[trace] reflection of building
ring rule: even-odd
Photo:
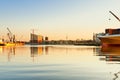
[[[45,54],[48,54],[48,48],[50,47],[46,46],[45,47]]]
[[[44,54],[43,53],[43,47],[32,47],[30,48],[31,52],[31,57],[35,57],[36,56]]]
[[[42,47],[44,46],[39,46],[41,47],[30,47],[31,57],[36,57],[40,55],[43,55],[43,50],[47,56],[49,48],[48,46]]]
[[[42,44],[43,42],[43,36],[34,34],[30,34],[30,42],[33,43]]]
[[[38,47],[38,55],[42,55],[43,53],[43,47]]]

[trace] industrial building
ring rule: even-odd
[[[42,44],[43,42],[43,36],[41,35],[32,34],[31,32],[30,37],[30,43],[37,44]]]

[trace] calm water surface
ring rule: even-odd
[[[8,47],[0,47],[0,80],[120,80],[120,56],[120,48],[113,48],[115,47],[106,48],[91,46],[64,46],[54,45],[51,45],[47,46],[28,46]]]

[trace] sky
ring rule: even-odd
[[[50,40],[61,40],[66,39],[66,35],[68,38],[69,39],[73,40],[80,39],[92,39],[93,33],[97,33],[104,32],[105,29],[108,28],[119,28],[120,24],[119,21],[110,14],[109,11],[111,11],[119,17],[120,17],[120,0],[0,0],[0,37],[8,38],[7,37],[7,32],[8,34],[7,27],[11,30],[12,33],[16,35],[16,39],[19,40],[24,40],[29,41],[30,37],[30,32],[31,34],[33,29],[34,29],[34,33],[44,36],[48,36]],[[110,18],[111,20],[108,19]]]

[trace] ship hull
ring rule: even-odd
[[[102,46],[111,46],[109,45],[114,46],[120,46],[120,35],[110,35],[106,36],[100,36],[99,39],[101,40]]]
[[[20,46],[24,45],[24,43],[5,43],[5,46]]]
[[[5,44],[4,43],[0,43],[0,46],[5,46]]]

